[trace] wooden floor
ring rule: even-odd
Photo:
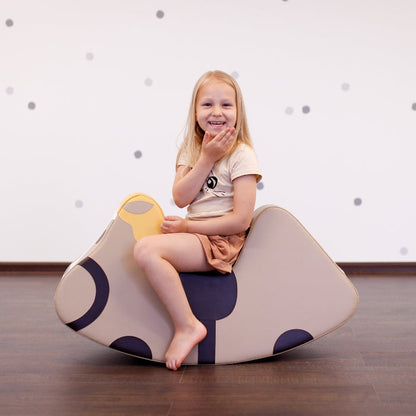
[[[4,275],[0,276],[0,415],[60,415],[165,415],[198,416],[211,415],[302,415],[395,416],[416,415],[416,277],[351,277],[360,294],[360,306],[356,315],[343,327],[320,339],[272,359],[239,365],[219,366],[190,366],[173,373],[160,365],[136,359],[106,348],[78,335],[60,323],[54,311],[53,296],[60,276]]]

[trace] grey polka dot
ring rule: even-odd
[[[360,198],[355,198],[354,201],[354,205],[357,206],[358,206],[362,205],[362,199]]]
[[[264,185],[263,182],[259,182],[257,185],[257,189],[260,190],[264,189]]]
[[[75,203],[75,207],[78,208],[82,208],[83,206],[83,201],[81,200],[76,200]]]
[[[28,107],[30,110],[34,110],[36,108],[36,104],[34,102],[30,102],[28,103]]]
[[[343,83],[341,86],[342,90],[345,91],[349,91],[350,89],[350,85],[347,83]]]
[[[153,82],[154,81],[150,78],[146,78],[144,82],[146,86],[152,86]]]
[[[403,255],[407,255],[408,253],[408,248],[406,247],[402,247],[400,250],[400,254]]]
[[[412,106],[412,110],[415,111],[416,111],[416,103],[413,103]]]
[[[12,27],[14,24],[13,20],[11,19],[7,19],[5,23],[7,27]]]
[[[134,154],[135,158],[139,159],[140,158],[142,157],[142,152],[139,150],[137,150]]]
[[[294,113],[294,109],[292,107],[288,107],[285,109],[285,113],[288,115],[292,115]]]
[[[238,79],[239,75],[240,74],[236,71],[234,71],[230,74],[234,79]]]
[[[302,107],[302,111],[304,114],[308,114],[310,111],[310,107],[308,106],[304,106]]]
[[[94,59],[94,54],[90,52],[89,51],[86,55],[86,59],[90,61]]]
[[[12,87],[7,87],[5,91],[6,91],[6,94],[11,95],[14,93],[14,88]]]
[[[161,19],[163,18],[165,14],[162,10],[158,10],[156,13],[157,18]]]

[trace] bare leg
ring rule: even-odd
[[[136,244],[134,252],[135,259],[144,272],[149,281],[167,309],[172,319],[174,326],[174,335],[166,354],[166,366],[170,369],[175,370],[179,368],[194,346],[205,338],[207,331],[204,325],[196,318],[191,309],[181,282],[178,272],[201,271],[213,270],[211,266],[207,263],[206,258],[198,238],[191,234],[164,234],[145,237]]]

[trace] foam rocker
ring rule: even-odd
[[[210,273],[182,273],[180,276],[194,314],[204,323],[208,331],[207,337],[191,351],[184,364],[226,364],[250,361],[283,353],[320,337],[344,324],[354,313],[358,305],[358,294],[351,282],[298,221],[287,211],[276,206],[261,206],[255,211],[246,242],[230,274]],[[106,346],[134,356],[159,362],[165,362],[164,356],[173,335],[173,324],[162,303],[134,261],[133,250],[136,241],[146,235],[159,233],[164,213],[153,199],[143,194],[134,194],[126,199],[101,237],[89,251],[67,268],[56,290],[55,303],[57,314],[64,324],[80,334]]]

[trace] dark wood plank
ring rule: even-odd
[[[165,416],[208,415],[334,415],[414,415],[416,411],[416,305],[416,278],[402,276],[351,277],[360,294],[360,306],[355,316],[344,326],[322,338],[288,353],[266,360],[229,366],[188,366],[174,373],[157,364],[127,356],[106,348],[80,336],[61,324],[54,310],[53,297],[60,275],[4,275],[0,276],[0,404],[1,414],[10,415],[161,415]]]

